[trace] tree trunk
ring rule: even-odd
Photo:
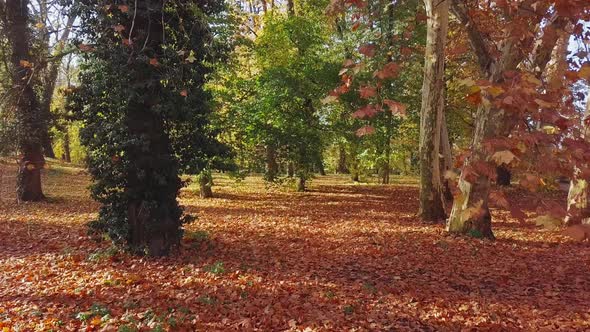
[[[295,16],[294,1],[295,0],[287,0],[287,8],[288,16],[291,17]]]
[[[278,174],[278,168],[279,166],[277,162],[276,149],[273,144],[268,144],[266,147],[266,167],[265,180],[270,181],[268,182],[273,182],[275,181]]]
[[[49,158],[56,158],[52,143],[52,138],[49,132],[52,115],[51,112],[51,105],[53,98],[59,73],[59,68],[62,66],[60,53],[62,52],[71,32],[72,27],[76,19],[76,15],[71,15],[65,25],[63,32],[54,48],[55,50],[53,53],[58,57],[50,62],[47,72],[43,80],[43,90],[41,102],[41,113],[44,118],[45,124],[42,135],[42,143],[45,156]],[[49,32],[46,27],[42,30],[49,36]],[[51,52],[51,46],[46,44],[50,52]],[[49,39],[45,42],[49,45]]]
[[[344,145],[340,145],[339,148],[339,156],[337,170],[336,170],[338,174],[347,174],[350,172],[349,171],[346,164],[346,150]]]
[[[6,0],[7,34],[12,50],[11,62],[13,67],[12,84],[17,92],[15,107],[18,120],[18,146],[22,156],[19,162],[17,181],[17,198],[21,201],[39,201],[44,199],[41,182],[41,170],[44,166],[45,162],[42,151],[41,141],[44,124],[43,118],[40,113],[39,103],[31,84],[33,72],[33,66],[30,56],[30,37],[28,27],[28,0],[23,0]]]
[[[302,174],[300,174],[299,177],[297,190],[298,192],[302,192],[306,191],[306,179],[304,175]]]
[[[317,164],[319,174],[322,176],[325,176],[326,174],[324,164],[322,158],[322,156],[320,155],[316,164]]]
[[[586,180],[578,178],[578,171],[577,169],[571,182],[568,194],[567,205],[567,215],[565,221],[566,225],[570,226],[575,224],[590,223],[590,205],[589,198],[590,200],[589,186]],[[587,124],[590,117],[590,95],[589,93],[583,123],[584,129],[583,136],[586,141],[590,142],[590,129]]]
[[[445,54],[444,50],[448,31],[449,1],[425,0],[428,20],[427,44],[426,48],[421,116],[420,133],[420,209],[419,214],[421,219],[428,222],[437,222],[446,218],[443,194],[443,187],[441,181],[440,156],[442,120],[444,104],[444,60]]]
[[[293,162],[288,162],[287,169],[287,174],[289,178],[290,178],[294,177],[295,173],[295,167]]]
[[[443,184],[443,190],[444,196],[446,203],[452,203],[453,199],[453,195],[451,189],[451,185],[450,181],[446,176],[447,172],[452,171],[453,167],[452,151],[445,114],[444,115],[444,111],[442,117],[441,138],[441,149],[442,153],[441,168],[441,180]]]
[[[212,198],[213,194],[212,190],[213,180],[210,172],[208,171],[203,171],[199,176],[200,197],[203,198]]]
[[[267,12],[267,8],[268,10],[266,0],[261,0],[262,6],[263,7],[263,11],[266,15]]]
[[[164,121],[159,113],[151,109],[159,103],[159,85],[147,87],[143,94],[147,97],[133,98],[129,102],[126,123],[130,137],[135,137],[137,142],[126,147],[125,158],[132,161],[133,169],[128,171],[126,190],[128,212],[129,230],[128,244],[138,253],[156,257],[168,255],[171,249],[179,245],[182,234],[182,211],[177,202],[177,196],[182,184],[178,176],[179,166],[172,154],[171,142],[165,130]],[[144,47],[154,54],[161,52],[162,32],[161,10],[163,6],[162,0],[139,1],[137,13],[141,13],[134,21],[135,28],[138,38],[149,36]],[[148,81],[160,82],[159,72],[142,63],[134,63],[138,74],[136,78],[139,85]],[[130,19],[127,24],[133,24]]]
[[[64,135],[64,161],[71,163],[71,157],[70,138],[69,129],[66,125],[66,127]]]
[[[497,176],[496,183],[501,186],[510,186],[511,184],[512,175],[510,169],[505,165],[501,165],[497,167],[496,168],[496,172]]]

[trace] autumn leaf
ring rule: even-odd
[[[119,33],[125,30],[125,27],[123,25],[119,24],[120,25],[115,25],[112,27],[114,31],[118,32]]]
[[[359,48],[359,52],[369,58],[374,57],[376,52],[376,46],[372,44],[365,44]]]
[[[499,191],[495,191],[491,193],[490,194],[489,199],[498,206],[505,209],[510,209],[510,205],[507,199],[503,193]]]
[[[377,71],[374,73],[374,77],[376,77],[382,80],[397,77],[399,74],[399,69],[400,69],[399,65],[393,62],[390,62],[384,66],[381,70]]]
[[[159,62],[157,58],[152,58],[149,60],[149,64],[153,66],[157,66],[155,67],[159,66]]]
[[[129,11],[129,6],[125,5],[119,5],[118,8],[121,12],[126,13]]]
[[[398,102],[392,100],[386,99],[382,101],[384,102],[383,103],[388,106],[388,107],[392,113],[392,114],[397,115],[403,117],[407,116],[406,115],[407,106]]]
[[[338,97],[333,95],[329,95],[327,96],[321,100],[321,103],[325,105],[326,104],[334,103],[334,102],[338,101]]]
[[[584,224],[580,224],[582,225],[575,225],[567,227],[566,229],[562,231],[562,234],[571,238],[579,242],[590,239],[590,225]]]
[[[186,89],[184,91],[183,89],[180,93],[180,94],[182,97],[186,97],[188,96],[188,92]]]
[[[78,47],[82,52],[90,52],[94,51],[94,47],[91,46],[86,44],[79,44]]]
[[[32,68],[32,63],[26,60],[20,60],[19,63],[21,67],[26,68]]]
[[[515,155],[510,151],[509,150],[505,150],[503,151],[499,151],[494,153],[491,157],[492,160],[498,165],[502,165],[504,164],[509,165],[513,160],[517,159]]]
[[[356,131],[356,135],[360,137],[373,134],[375,133],[375,128],[371,126],[364,126],[362,127]]]
[[[360,97],[364,99],[368,99],[377,95],[377,90],[375,87],[365,86],[367,87],[362,87],[359,89],[360,95]]]
[[[580,69],[577,74],[580,79],[589,80],[590,80],[590,64],[586,63]]]
[[[379,111],[375,106],[371,105],[367,105],[363,107],[362,107],[352,114],[353,118],[364,118],[368,117],[369,118],[375,116],[378,112]]]

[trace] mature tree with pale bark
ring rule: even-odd
[[[420,210],[419,214],[422,220],[432,222],[446,220],[445,205],[445,198],[443,182],[444,172],[444,164],[440,161],[449,160],[448,156],[441,158],[443,152],[451,153],[449,148],[442,149],[443,144],[448,145],[448,133],[443,130],[445,99],[445,49],[448,30],[449,10],[450,0],[425,0],[427,20],[427,35],[424,70],[424,78],[422,92],[422,105],[420,117]]]
[[[452,233],[468,234],[476,237],[495,238],[492,230],[489,197],[492,181],[495,176],[495,168],[488,165],[494,158],[494,150],[490,151],[490,140],[508,138],[513,130],[518,125],[523,113],[533,109],[525,99],[522,104],[517,105],[517,100],[531,89],[540,90],[542,74],[551,58],[552,53],[559,39],[559,34],[573,18],[565,16],[563,10],[552,10],[548,3],[541,3],[534,1],[521,1],[514,7],[503,6],[496,11],[490,9],[487,14],[493,14],[493,18],[487,17],[478,7],[478,1],[462,1],[454,0],[451,7],[453,14],[465,27],[473,50],[477,57],[481,71],[488,83],[481,93],[481,101],[475,119],[475,130],[469,156],[465,162],[459,182],[459,192],[456,196],[451,214],[447,223],[447,230]],[[536,27],[536,34],[528,34],[529,27]],[[493,26],[500,32],[494,33],[485,24]],[[474,14],[480,15],[478,20]],[[570,13],[574,18],[577,14]]]

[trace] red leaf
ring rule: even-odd
[[[355,112],[351,115],[355,118],[361,118],[370,117],[368,118],[375,116],[379,111],[379,109],[372,105],[366,105]]]
[[[362,136],[374,134],[375,130],[375,128],[371,126],[364,126],[356,131],[356,135],[359,137],[363,137]]]
[[[384,79],[393,78],[397,77],[399,73],[399,68],[400,68],[398,64],[391,62],[387,64],[379,71],[375,72],[374,76],[382,80]]]
[[[390,111],[395,115],[403,116],[407,116],[406,115],[407,106],[398,102],[392,100],[386,99],[382,101],[385,104],[389,107]]]
[[[359,52],[364,55],[368,57],[372,57],[375,55],[376,51],[376,46],[371,44],[365,44],[359,48]]]
[[[368,99],[377,95],[377,89],[374,87],[366,86],[368,87],[362,87],[359,89],[360,95],[360,97],[364,99]]]

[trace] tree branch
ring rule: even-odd
[[[488,42],[476,25],[472,18],[469,16],[468,11],[463,0],[453,0],[451,4],[451,11],[456,18],[464,25],[467,31],[471,45],[477,57],[480,67],[485,73],[489,73],[489,69],[494,61],[488,49]]]

